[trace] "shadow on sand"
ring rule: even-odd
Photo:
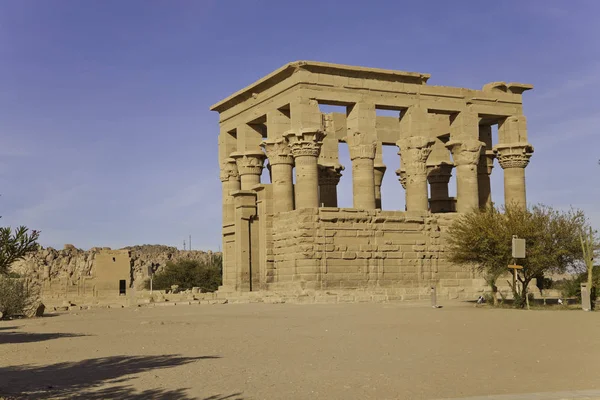
[[[38,333],[16,332],[0,332],[0,345],[5,344],[28,343],[43,341],[61,338],[69,337],[73,337],[90,336],[88,335],[79,334],[63,333]]]
[[[123,383],[133,378],[131,375],[155,369],[174,367],[207,359],[216,359],[220,356],[185,357],[174,355],[164,355],[162,356],[119,356],[91,359],[75,362],[66,362],[42,366],[34,366],[26,365],[6,367],[0,367],[0,375],[2,379],[0,385],[0,398],[15,399],[63,398],[76,399],[140,399],[186,400],[193,399],[186,394],[186,388],[174,390],[154,389],[139,391],[130,386],[120,385],[99,389],[102,385]],[[210,397],[211,400],[236,399],[237,394],[223,397]]]

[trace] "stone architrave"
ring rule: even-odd
[[[234,222],[234,200],[231,193],[240,189],[240,182],[238,170],[236,162],[233,158],[226,158],[222,164],[220,172],[220,179],[222,183],[222,194],[223,212],[222,216],[223,220],[223,225],[227,225]]]
[[[290,146],[286,138],[277,138],[263,141],[260,146],[265,150],[271,175],[271,181],[273,189],[273,213],[289,211],[294,209],[293,167],[294,160]]]
[[[505,204],[516,204],[522,207],[526,207],[525,170],[529,162],[534,149],[529,143],[516,143],[512,144],[500,144],[494,147],[494,151],[504,172],[504,184]]]
[[[238,172],[240,176],[241,186],[241,190],[251,190],[255,185],[260,184],[260,177],[262,173],[264,163],[265,155],[262,151],[248,151],[244,152],[233,152],[230,157],[236,161]]]
[[[448,184],[452,174],[453,164],[442,163],[440,164],[431,166],[427,166],[427,179],[430,185],[430,209],[432,213],[443,212],[447,212],[452,211],[451,208],[449,195]]]
[[[378,209],[382,209],[381,188],[382,183],[385,172],[387,168],[383,163],[376,163],[374,166],[374,174],[375,196],[375,207]]]
[[[432,146],[435,142],[433,139],[422,136],[411,136],[397,141],[397,145],[400,150],[398,154],[401,156],[402,164],[406,173],[406,181],[405,185],[406,193],[406,207],[407,211],[428,211],[428,196],[427,177],[426,162],[428,157],[432,150]]]
[[[376,209],[375,192],[374,163],[376,148],[376,141],[369,135],[357,131],[347,136],[343,139],[348,145],[350,157],[352,164],[353,196],[353,207],[359,209]]]
[[[472,139],[467,139],[463,140],[454,140],[447,143],[446,146],[452,153],[457,172],[457,200],[456,211],[462,213],[467,213],[475,208],[479,208],[478,175],[477,166],[481,155],[481,151],[485,143]]]
[[[325,135],[322,130],[310,128],[306,128],[299,131],[289,131],[284,135],[287,139],[293,155],[296,171],[295,203],[297,209],[302,208],[315,208],[319,207],[318,180],[318,165],[317,163],[323,139]]]
[[[318,165],[319,173],[319,184],[320,202],[323,207],[338,207],[337,192],[337,186],[342,175],[341,173],[344,169],[343,165],[337,164],[331,165]]]

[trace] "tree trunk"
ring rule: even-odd
[[[498,289],[495,283],[491,283],[492,294],[493,300],[493,306],[496,307],[498,306],[498,302],[497,295]]]
[[[527,288],[528,288],[528,284],[530,283],[530,279],[523,279],[525,280],[521,281],[522,285],[522,291],[521,295],[524,296],[525,304],[528,310],[530,310],[529,300]]]

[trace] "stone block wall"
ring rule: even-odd
[[[276,287],[298,287],[306,289],[416,288],[428,287],[433,283],[442,288],[458,288],[480,286],[484,283],[468,269],[448,263],[444,255],[445,232],[457,214],[433,214],[392,211],[327,208],[305,208],[275,215],[272,222],[274,273]]]

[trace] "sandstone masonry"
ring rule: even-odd
[[[458,214],[491,204],[490,176],[496,158],[504,172],[505,202],[526,205],[525,168],[534,149],[527,141],[526,117],[522,114],[522,92],[533,88],[527,84],[496,82],[487,84],[480,90],[428,85],[429,74],[301,61],[288,64],[213,106],[220,116],[219,157],[223,187],[223,285],[219,292],[277,291],[346,289],[413,288],[417,291],[432,285],[449,289],[442,292],[448,294],[482,284],[469,270],[448,263],[444,254],[445,231]],[[381,183],[387,168],[382,159],[382,146],[397,146],[401,166],[396,172],[406,195],[406,209],[402,211],[381,210],[383,200],[393,205],[393,199],[381,199]],[[337,185],[344,170],[352,174],[353,209],[338,209]],[[348,146],[351,165],[341,166],[337,150],[340,143]],[[319,105],[345,106],[346,113],[321,113]],[[457,197],[449,198],[448,183],[454,170],[457,178]],[[270,177],[269,183],[259,181],[266,162]],[[398,116],[380,116],[378,110],[397,111]],[[498,127],[498,142],[493,144],[492,127]]]

